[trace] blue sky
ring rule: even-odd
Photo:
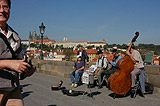
[[[160,0],[12,0],[11,15],[8,24],[16,30],[19,34],[22,40],[28,40],[29,32],[35,30],[39,35],[39,27],[42,21],[45,23],[46,29],[45,33],[50,39],[54,39],[57,41],[62,41],[65,36],[71,41],[83,41],[81,40],[90,41],[102,41],[102,39],[105,39],[107,43],[112,44],[114,43],[119,44],[124,44],[130,42],[135,32],[138,31],[140,32],[140,37],[138,38],[136,43],[156,44],[160,44],[160,4]]]

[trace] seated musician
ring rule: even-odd
[[[120,56],[118,52],[117,47],[113,47],[112,54],[114,56],[112,61],[108,62],[111,66],[110,65],[110,69],[106,71],[106,74],[109,79],[109,77],[110,75],[115,72],[116,68],[117,67],[115,67],[118,61],[118,60],[122,58],[122,56]]]
[[[76,61],[73,67],[74,71],[70,72],[71,81],[72,83],[71,87],[76,87],[74,88],[78,87],[79,80],[83,73],[84,67],[85,66],[84,61],[81,61],[81,56],[78,56],[77,59],[77,63]]]
[[[134,93],[136,88],[135,81],[136,83],[136,78],[137,74],[141,74],[140,73],[144,68],[143,61],[141,55],[138,51],[134,49],[134,45],[132,45],[130,51],[127,50],[126,53],[127,54],[129,55],[131,59],[134,63],[134,69],[131,73],[131,81],[132,79],[131,89],[132,93]],[[130,44],[131,43],[128,43],[128,48]]]
[[[106,69],[108,65],[107,64],[107,58],[103,56],[103,52],[101,50],[97,52],[98,56],[97,62],[96,65],[97,68],[95,73],[95,77],[99,78],[98,79],[98,87],[99,89],[102,88],[102,75],[105,74]]]

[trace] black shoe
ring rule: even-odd
[[[96,85],[92,84],[91,83],[90,88],[94,88],[95,86]]]
[[[101,89],[102,87],[102,85],[98,85],[98,89]]]
[[[131,90],[131,98],[136,98],[134,97],[136,92],[136,87],[132,87]]]
[[[96,86],[94,84],[90,84],[86,86],[89,88],[94,88]]]
[[[133,95],[136,91],[136,87],[132,87],[131,89],[131,93],[133,93]]]

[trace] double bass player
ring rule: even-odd
[[[128,54],[129,58],[130,57],[134,64],[134,69],[131,73],[131,89],[132,93],[134,93],[136,88],[135,81],[136,83],[136,78],[137,74],[141,74],[140,73],[144,68],[143,61],[141,55],[138,51],[134,49],[134,45],[133,43],[129,52],[127,49],[126,54]],[[129,47],[130,43],[128,43],[127,47]]]

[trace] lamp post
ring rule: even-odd
[[[41,35],[41,50],[40,59],[43,60],[43,50],[42,52],[43,48],[43,35],[45,31],[45,27],[42,21],[41,26],[39,26]]]

